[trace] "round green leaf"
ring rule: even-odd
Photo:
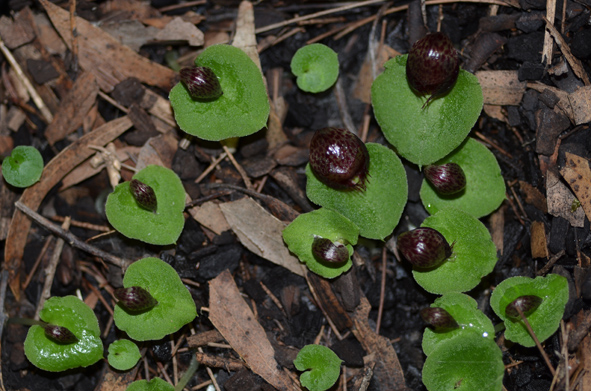
[[[311,391],[324,391],[330,388],[337,381],[340,374],[340,368],[342,360],[329,348],[321,345],[306,345],[300,351],[293,363],[298,371],[306,371],[300,375],[300,383]]]
[[[270,107],[266,90],[261,72],[257,66],[241,49],[228,45],[212,45],[203,51],[195,61],[196,65],[211,68],[218,78],[223,92],[222,96],[215,100],[209,101],[194,100],[189,94],[186,88],[182,83],[178,83],[170,92],[169,99],[174,110],[175,120],[181,129],[190,134],[206,140],[217,141],[233,137],[243,137],[256,132],[265,126],[270,112]]]
[[[364,192],[335,190],[327,186],[318,180],[311,170],[309,164],[306,168],[307,182],[306,192],[310,200],[315,203],[338,212],[346,217],[359,227],[361,236],[372,239],[383,239],[390,234],[398,223],[407,200],[408,190],[405,171],[400,160],[393,151],[382,145],[371,143],[366,144],[370,156],[369,173],[367,187]]]
[[[171,170],[161,166],[149,165],[132,177],[150,186],[154,190],[157,200],[157,208],[156,213],[143,208],[136,202],[131,192],[129,182],[120,183],[107,198],[106,207],[106,215],[111,225],[125,236],[155,245],[166,245],[175,243],[184,227],[185,190],[179,177]]]
[[[43,327],[37,325],[31,326],[24,343],[24,352],[29,361],[39,368],[48,371],[57,372],[79,367],[86,367],[95,363],[103,357],[103,346],[100,336],[98,321],[92,309],[75,296],[67,296],[63,297],[52,297],[46,301],[40,313],[41,320],[54,325],[65,327],[77,337],[78,342],[70,344],[60,344],[46,337]]]
[[[504,372],[504,365],[502,359],[502,352],[493,339],[483,338],[478,333],[470,332],[459,338],[455,338],[443,341],[432,351],[425,361],[422,374],[424,384],[429,391],[448,391],[452,390],[465,391],[501,391]]]
[[[7,182],[12,186],[24,188],[30,186],[39,181],[44,167],[43,159],[39,151],[35,148],[31,146],[17,146],[11,151],[11,155],[5,158],[2,163],[2,174]]]
[[[462,145],[449,155],[434,164],[456,163],[462,168],[466,176],[466,189],[456,194],[446,196],[438,194],[430,183],[424,178],[420,193],[423,204],[429,213],[433,214],[449,205],[465,211],[477,218],[485,216],[497,209],[505,198],[505,184],[496,158],[485,146],[470,137]]]
[[[461,293],[448,293],[435,300],[431,307],[437,307],[445,309],[455,320],[460,326],[459,328],[443,332],[436,331],[429,327],[426,328],[423,335],[422,346],[424,352],[428,357],[440,342],[457,337],[463,339],[463,335],[468,332],[477,334],[484,338],[494,340],[495,333],[493,324],[488,317],[477,308],[477,302],[471,297]]]
[[[315,43],[301,48],[296,52],[291,62],[291,68],[292,72],[297,78],[296,82],[299,88],[305,91],[315,93],[322,92],[330,88],[336,82],[339,72],[339,65],[337,53],[327,46],[319,43]]]
[[[133,342],[126,339],[121,339],[115,341],[108,346],[108,362],[115,369],[123,371],[129,370],[135,366],[141,357],[141,355],[138,346]]]
[[[526,347],[534,347],[535,343],[521,319],[511,319],[506,317],[505,308],[517,298],[526,295],[534,295],[544,299],[539,307],[532,313],[527,316],[529,322],[538,339],[542,342],[555,333],[563,316],[569,295],[568,283],[565,277],[555,274],[550,274],[545,277],[537,277],[533,279],[526,277],[514,277],[506,279],[497,286],[491,296],[490,303],[493,310],[505,322],[505,337],[510,340]]]
[[[346,263],[333,266],[325,263],[321,263],[317,261],[312,252],[312,245],[315,235],[334,241],[340,241],[345,244],[349,251],[349,255],[351,256],[354,250],[352,246],[357,243],[359,232],[359,228],[347,218],[336,212],[326,208],[322,208],[311,212],[300,215],[283,230],[283,237],[285,242],[291,252],[297,255],[301,262],[304,262],[311,271],[326,278],[334,278],[349,270],[353,264],[350,257]]]
[[[136,381],[132,383],[127,387],[126,391],[174,391],[174,387],[170,384],[164,380],[160,378],[155,378],[150,381],[142,380]]]
[[[423,269],[413,268],[413,275],[418,284],[429,292],[436,294],[442,294],[450,292],[465,292],[475,287],[480,281],[482,277],[492,272],[497,260],[496,249],[490,234],[484,225],[476,218],[461,210],[449,207],[441,210],[432,216],[428,217],[421,226],[432,228],[440,232],[450,244],[453,244],[453,252],[450,258],[434,269]]]
[[[483,98],[481,88],[476,77],[462,69],[454,86],[449,93],[433,100],[423,109],[423,105],[429,96],[417,96],[408,84],[406,77],[406,65],[407,55],[400,55],[385,63],[385,71],[375,79],[371,89],[372,101],[375,116],[386,138],[396,149],[401,156],[420,166],[432,163],[442,158],[459,146],[468,134],[478,118],[483,106]]]
[[[183,326],[191,321],[197,316],[195,303],[190,293],[183,284],[175,270],[161,259],[149,257],[134,262],[127,270],[123,280],[124,287],[138,286],[147,290],[158,302],[156,306],[147,311],[136,313],[127,311],[119,305],[114,308],[114,320],[117,327],[126,332],[132,339],[140,341],[160,339],[179,330]]]

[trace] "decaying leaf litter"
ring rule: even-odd
[[[116,373],[103,362],[67,379],[33,371],[21,352],[26,329],[8,324],[3,335],[3,380],[5,389],[34,388],[56,382],[66,389],[123,389],[138,376],[160,376],[174,383],[189,363],[189,347],[203,349],[198,355],[226,389],[268,389],[297,389],[297,375],[291,363],[299,347],[316,341],[348,352],[345,371],[335,389],[405,389],[422,389],[419,310],[434,301],[409,278],[409,269],[395,260],[390,242],[361,244],[354,257],[356,274],[330,282],[305,273],[299,261],[285,249],[280,234],[285,224],[313,208],[306,198],[302,168],[307,161],[307,145],[314,129],[333,124],[354,128],[366,141],[384,142],[368,106],[369,87],[384,60],[407,50],[422,17],[420,7],[374,1],[346,4],[339,13],[331,4],[254,4],[254,18],[235,2],[200,2],[163,8],[137,2],[64,3],[62,8],[45,1],[28,9],[11,3],[0,20],[4,59],[0,124],[0,152],[4,157],[15,145],[34,145],[41,150],[47,165],[39,184],[20,193],[2,182],[0,238],[4,249],[5,311],[9,316],[34,314],[43,294],[44,269],[57,248],[55,237],[20,211],[26,207],[60,224],[60,217],[72,216],[71,231],[80,240],[57,255],[56,279],[48,285],[52,296],[79,293],[97,313],[105,340],[117,339],[107,307],[113,307],[105,288],[117,283],[126,264],[145,255],[160,256],[174,266],[202,310],[194,322],[168,340],[145,346],[143,364],[133,373]],[[465,69],[475,72],[483,88],[485,108],[471,134],[490,148],[500,163],[507,188],[507,200],[486,222],[500,254],[495,271],[478,287],[483,304],[489,289],[508,276],[559,273],[568,278],[572,289],[562,331],[545,343],[561,378],[555,383],[583,389],[590,387],[585,357],[589,354],[588,337],[589,200],[585,191],[588,186],[589,56],[586,6],[577,2],[449,3],[425,2],[429,29],[446,31],[461,51]],[[202,45],[231,41],[256,58],[257,52],[267,81],[272,108],[267,130],[240,143],[237,150],[187,140],[177,130],[166,96],[175,79],[167,53],[176,52],[180,64],[190,64]],[[164,250],[139,245],[112,234],[93,237],[108,226],[97,205],[113,183],[131,178],[132,169],[157,164],[173,168],[183,179],[191,204],[185,230],[176,247]],[[314,98],[296,91],[288,62],[299,46],[320,40],[339,52],[341,78],[333,92]],[[550,389],[553,379],[534,350],[513,348],[505,353],[505,389]],[[415,166],[407,165],[410,202],[395,235],[426,217],[417,194],[421,176]],[[190,385],[197,386],[212,381],[202,368]],[[212,292],[221,293],[220,304],[213,306]],[[564,378],[566,362],[572,367],[568,381]],[[87,256],[88,245],[103,251]],[[228,315],[240,326],[229,328]]]

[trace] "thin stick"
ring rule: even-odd
[[[72,48],[72,68],[74,72],[78,72],[78,35],[76,29],[76,0],[70,0],[70,10],[69,8],[70,16],[70,31],[72,38],[71,46]]]
[[[218,158],[214,159],[208,168],[205,170],[203,172],[195,181],[195,183],[198,183],[202,181],[219,163],[227,156],[226,152],[223,152]]]
[[[64,230],[19,201],[15,202],[16,207],[39,224],[41,225],[53,233],[67,241],[72,246],[78,248],[90,254],[101,258],[110,263],[120,267],[125,270],[133,261],[124,258],[120,258],[97,248],[82,241],[72,233]]]
[[[39,320],[39,316],[40,312],[43,307],[45,302],[51,295],[51,286],[52,286],[57,265],[60,259],[64,244],[64,238],[58,238],[56,242],[52,256],[49,264],[45,269],[45,279],[43,288],[39,302],[35,314],[34,319]],[[70,220],[67,216],[66,219],[62,224],[61,229],[65,231],[69,229],[70,225]]]
[[[386,247],[384,246],[382,250],[382,267],[381,282],[380,299],[379,303],[378,314],[376,322],[376,335],[380,334],[379,333],[382,319],[384,303],[385,299],[386,271],[386,264],[387,266],[386,258],[387,260],[386,253]]]
[[[523,312],[518,306],[514,306],[518,312],[520,317],[534,341],[552,374],[554,377],[556,374],[556,372],[549,359],[549,358],[540,343],[536,335],[528,321]]]
[[[48,236],[41,251],[38,256],[34,264],[25,281],[21,286],[21,289],[24,291],[27,287],[32,279],[37,269],[47,250],[53,238],[52,236]]]
[[[26,76],[22,69],[12,54],[9,50],[5,45],[0,37],[0,50],[3,54],[14,70],[17,76],[23,84],[36,105],[39,109],[47,125],[53,121],[53,115],[45,104],[41,97],[37,92],[30,81]]]
[[[206,367],[206,370],[213,384],[216,391],[221,391],[220,387],[210,367]],[[201,353],[203,353],[203,349],[200,347],[199,346],[198,351]]]
[[[222,146],[229,159],[241,176],[246,186],[249,190],[253,190],[253,186],[251,181],[247,174],[240,164],[236,161],[233,155],[229,149],[226,145],[222,143]]]

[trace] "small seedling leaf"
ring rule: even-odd
[[[183,326],[191,321],[197,316],[195,303],[190,293],[181,281],[179,276],[171,266],[159,259],[150,257],[134,262],[127,270],[123,280],[124,287],[139,286],[148,291],[158,302],[157,306],[142,312],[131,312],[116,304],[113,316],[116,326],[127,333],[131,339],[140,341],[160,339],[179,330]]]
[[[432,269],[413,269],[413,275],[418,284],[429,292],[436,294],[443,294],[451,292],[465,292],[475,287],[480,281],[482,277],[492,272],[497,260],[496,249],[489,232],[479,220],[467,213],[456,208],[448,207],[427,218],[421,226],[435,229],[443,235],[449,244],[453,244],[451,257],[438,266]]]
[[[459,147],[449,155],[435,164],[456,163],[462,168],[466,176],[466,185],[465,189],[455,194],[445,196],[437,193],[432,185],[424,178],[420,193],[423,204],[430,214],[434,214],[439,210],[449,206],[463,210],[477,218],[483,217],[494,211],[502,202],[505,198],[505,184],[496,158],[485,146],[470,137]]]
[[[228,45],[211,45],[204,50],[195,61],[196,66],[211,68],[219,80],[223,94],[215,100],[201,101],[192,98],[185,85],[179,83],[171,89],[169,98],[174,111],[175,119],[181,129],[187,133],[209,141],[218,141],[234,137],[243,137],[256,132],[265,126],[270,112],[270,107],[265,86],[261,72],[254,62],[241,49]]]
[[[426,359],[423,369],[422,376],[424,384],[429,391],[448,391],[452,390],[465,391],[501,391],[504,372],[504,365],[502,359],[502,352],[493,339],[489,338],[482,338],[477,332],[467,332],[460,338],[449,339],[441,342],[437,346]]]
[[[300,215],[290,224],[283,230],[283,238],[289,249],[293,253],[313,272],[326,278],[334,278],[349,270],[352,266],[352,262],[350,258],[343,264],[331,264],[319,262],[314,256],[312,252],[312,246],[315,235],[333,241],[342,241],[346,246],[349,252],[349,257],[353,252],[353,246],[357,243],[359,232],[359,228],[347,218],[336,212],[326,208],[320,208],[320,209]]]
[[[174,387],[170,384],[164,380],[160,378],[155,378],[150,381],[142,380],[136,381],[132,383],[127,387],[126,391],[174,391]]]
[[[2,174],[5,179],[10,185],[21,188],[28,187],[39,181],[44,167],[43,159],[39,151],[35,148],[31,146],[17,146],[12,150],[11,155],[5,158],[2,163]]]
[[[405,170],[398,156],[391,150],[384,146],[373,143],[366,144],[370,156],[369,171],[366,190],[362,192],[356,191],[345,191],[332,189],[318,180],[311,170],[308,163],[306,169],[307,183],[306,192],[311,201],[317,204],[341,213],[359,227],[361,236],[372,239],[382,240],[392,232],[399,220],[407,200],[408,190]]]
[[[402,157],[420,166],[432,163],[446,156],[461,144],[478,118],[483,106],[482,90],[475,76],[461,69],[455,85],[449,93],[433,100],[423,109],[423,105],[428,97],[415,94],[408,84],[406,77],[406,63],[407,55],[400,55],[385,63],[385,71],[375,79],[371,89],[372,102],[376,118],[386,138]]]
[[[569,296],[568,283],[565,277],[555,274],[550,274],[545,277],[537,277],[533,279],[526,277],[514,277],[504,280],[496,287],[491,296],[490,303],[493,310],[505,323],[505,335],[507,339],[526,347],[534,347],[535,343],[521,319],[511,319],[506,316],[505,309],[509,304],[519,297],[529,295],[537,296],[543,299],[538,308],[526,317],[540,342],[544,341],[556,332],[562,319]]]
[[[139,349],[137,345],[131,341],[126,339],[120,339],[122,340],[117,340],[110,344],[108,348],[108,363],[114,368],[118,370],[125,371],[130,369],[135,366],[141,357]]]
[[[300,351],[293,363],[298,371],[306,371],[300,375],[300,383],[311,391],[324,391],[330,388],[338,379],[340,372],[340,368],[342,360],[329,348],[321,345],[306,345]]]
[[[83,302],[75,296],[67,296],[63,297],[52,297],[46,301],[40,313],[41,320],[51,324],[65,327],[77,337],[77,343],[63,344],[59,343],[47,337],[42,326],[38,325],[31,326],[24,343],[25,356],[37,367],[46,371],[57,372],[79,367],[86,367],[95,363],[103,357],[103,346],[100,336],[98,321],[93,311]]]
[[[322,92],[328,89],[336,82],[339,72],[338,54],[324,44],[317,43],[301,47],[295,54],[291,62],[291,71],[297,78],[296,82],[299,88],[307,92],[317,93]]]
[[[107,198],[106,209],[107,218],[114,228],[127,237],[140,240],[147,243],[157,245],[166,245],[175,243],[184,227],[184,219],[183,212],[185,205],[185,190],[179,177],[171,170],[161,166],[149,165],[132,177],[150,186],[156,194],[159,209],[155,212],[144,208],[138,204],[134,198],[130,189],[130,181],[119,184]]]
[[[442,342],[455,338],[462,338],[465,333],[474,333],[490,340],[494,340],[494,326],[488,317],[477,308],[477,302],[471,297],[461,293],[448,293],[435,300],[431,307],[439,307],[445,309],[455,320],[459,324],[459,328],[442,332],[436,331],[429,327],[426,328],[423,335],[422,346],[424,352],[428,357],[434,349]]]

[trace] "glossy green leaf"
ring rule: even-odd
[[[79,367],[86,367],[95,363],[103,357],[103,346],[100,336],[98,321],[93,311],[83,302],[75,296],[66,296],[64,297],[52,297],[46,301],[40,313],[41,320],[54,325],[65,327],[77,337],[78,341],[71,344],[60,344],[46,337],[43,327],[38,325],[31,326],[24,343],[24,352],[29,361],[39,368],[48,371],[57,372]]]
[[[179,330],[183,326],[191,321],[197,316],[195,303],[189,291],[183,284],[175,270],[161,259],[149,257],[137,261],[130,265],[125,274],[123,281],[124,287],[138,286],[147,290],[158,302],[157,306],[142,312],[132,312],[125,310],[121,305],[116,305],[113,315],[116,326],[127,333],[131,339],[140,341],[160,339]]]
[[[474,333],[488,339],[494,340],[494,326],[488,317],[477,308],[477,302],[471,297],[461,293],[448,293],[435,300],[431,307],[437,307],[442,308],[448,312],[455,320],[459,324],[460,328],[449,330],[444,332],[436,331],[429,327],[426,328],[423,335],[422,346],[424,352],[428,357],[434,349],[442,342],[455,338],[462,338],[467,332]]]
[[[228,45],[212,45],[203,51],[195,61],[196,66],[202,66],[211,68],[218,78],[223,92],[222,96],[215,100],[209,101],[194,100],[189,94],[186,88],[182,83],[178,83],[170,92],[169,99],[174,110],[175,120],[181,129],[190,134],[206,140],[217,141],[233,137],[241,137],[249,135],[265,127],[270,110],[266,89],[261,72],[257,66],[241,49]]]
[[[453,245],[451,257],[434,269],[413,269],[413,275],[418,284],[429,292],[436,294],[443,294],[451,292],[465,292],[477,286],[482,277],[492,272],[497,261],[496,249],[490,234],[484,225],[476,218],[461,210],[449,207],[441,210],[426,219],[421,226],[435,229],[441,233],[449,243]]]
[[[365,192],[336,190],[327,186],[318,180],[311,170],[309,164],[306,168],[307,182],[306,192],[310,200],[315,203],[338,212],[346,217],[359,227],[361,236],[372,239],[383,239],[390,234],[397,225],[407,200],[408,188],[405,171],[400,160],[393,151],[382,145],[371,143],[366,143],[370,158],[368,182]]]
[[[132,383],[127,387],[126,391],[174,391],[174,387],[171,384],[160,378],[155,378],[150,381],[142,380],[136,381]]]
[[[556,332],[562,319],[569,296],[568,283],[565,277],[555,274],[550,274],[545,277],[537,277],[533,279],[526,277],[514,277],[506,279],[497,286],[491,296],[490,303],[493,310],[505,323],[505,335],[507,339],[527,347],[535,347],[535,342],[527,330],[521,319],[511,319],[506,317],[505,308],[517,298],[526,295],[534,295],[544,299],[539,307],[526,317],[540,342],[544,341]]]
[[[423,382],[429,391],[448,391],[452,390],[463,391],[501,391],[504,372],[504,365],[502,359],[502,352],[493,339],[483,338],[477,332],[468,332],[460,338],[454,338],[443,341],[433,350],[424,363],[422,375]]]
[[[336,82],[339,72],[339,65],[337,53],[327,46],[319,43],[315,43],[301,48],[296,52],[291,62],[291,72],[298,77],[296,81],[299,88],[305,91],[315,93],[322,92],[330,88]]]
[[[450,92],[432,101],[423,109],[423,105],[429,96],[417,96],[408,84],[406,77],[406,63],[407,55],[400,55],[385,63],[385,71],[375,79],[371,89],[372,102],[375,116],[386,138],[402,157],[420,166],[432,163],[446,156],[461,144],[468,134],[478,118],[483,106],[483,98],[481,88],[476,77],[462,69],[454,86]]]
[[[10,185],[23,188],[28,187],[39,181],[44,167],[43,159],[39,151],[35,148],[31,146],[17,146],[11,151],[11,155],[5,158],[2,163],[2,174],[5,179]]]
[[[352,246],[357,243],[359,232],[359,228],[347,218],[336,212],[326,208],[322,208],[311,212],[300,215],[284,229],[283,234],[284,241],[288,246],[289,250],[297,256],[301,262],[304,262],[311,271],[326,278],[334,278],[349,270],[352,266],[352,262],[350,258],[343,264],[333,265],[319,262],[314,256],[312,252],[312,245],[315,235],[334,241],[340,241],[346,245],[351,256],[354,250]]]
[[[485,146],[470,137],[458,148],[449,155],[434,164],[456,163],[462,168],[466,176],[466,189],[456,194],[445,196],[438,194],[430,183],[424,178],[420,193],[423,204],[430,214],[434,214],[439,210],[449,206],[458,208],[478,218],[488,215],[500,206],[505,198],[505,184],[496,158]]]
[[[108,346],[108,363],[114,368],[123,371],[129,370],[135,366],[141,357],[139,349],[137,345],[131,341],[126,339],[121,339],[115,341]]]
[[[107,198],[106,207],[106,214],[109,221],[117,231],[130,238],[157,245],[163,245],[174,244],[178,238],[184,226],[185,190],[179,177],[171,170],[161,166],[149,165],[132,177],[152,187],[156,195],[158,207],[155,213],[140,206],[132,196],[129,182],[120,183]]]
[[[334,385],[340,374],[340,368],[342,360],[329,348],[321,345],[306,345],[300,351],[293,363],[298,371],[306,371],[300,375],[300,383],[310,391],[325,391]]]

